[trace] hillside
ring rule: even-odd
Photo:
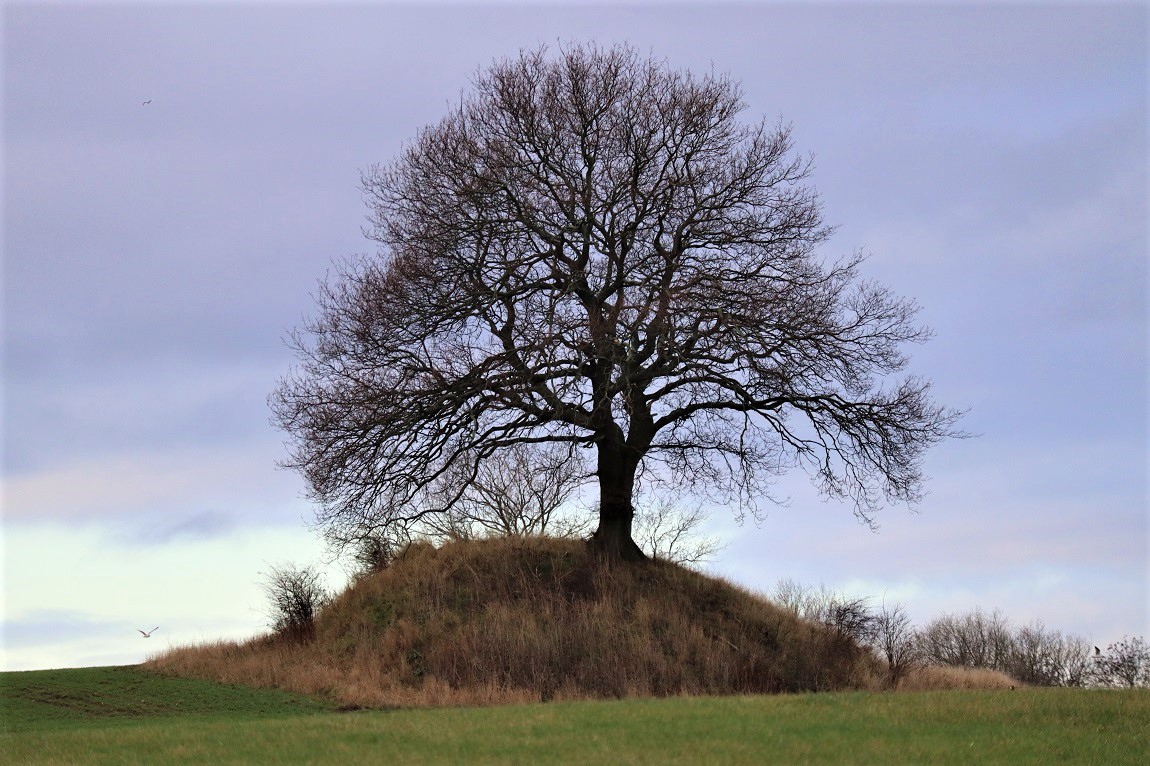
[[[588,553],[582,542],[541,537],[449,543],[438,549],[426,544],[413,545],[384,571],[358,579],[319,614],[316,641],[299,645],[268,634],[240,644],[222,643],[173,650],[150,660],[145,667],[161,672],[328,696],[347,706],[479,704],[520,701],[787,692],[860,688],[874,684],[874,660],[848,639],[808,622],[727,582],[658,560],[640,565],[610,565]]]

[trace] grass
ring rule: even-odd
[[[1150,691],[1035,689],[901,693],[853,692],[818,694],[586,701],[492,707],[333,712],[327,703],[275,692],[153,676],[133,667],[0,674],[6,730],[0,737],[0,761],[17,764],[246,763],[325,764],[560,763],[939,763],[1022,764],[1069,763],[1142,764],[1150,757]]]
[[[334,710],[334,703],[275,690],[260,691],[206,681],[163,676],[131,666],[116,666],[0,673],[0,732],[7,733],[34,730],[52,730],[127,722],[135,724],[153,719],[178,717],[260,719]]]

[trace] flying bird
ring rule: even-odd
[[[144,638],[149,638],[157,629],[158,631],[158,626],[147,632],[146,632],[138,628],[138,632],[140,632]]]
[[[143,102],[142,105],[147,105],[153,102],[152,101],[151,99],[148,100]]]

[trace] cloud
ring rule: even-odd
[[[263,454],[268,467],[283,455],[278,437],[269,426],[265,397],[278,377],[290,368],[286,350],[281,364],[265,364],[225,358],[185,358],[180,360],[144,353],[128,361],[95,369],[78,362],[67,376],[42,361],[13,360],[13,372],[6,380],[5,472],[17,474],[112,454],[141,452],[154,457],[159,452],[204,450],[206,445],[223,445],[223,450],[249,449]]]
[[[225,536],[235,529],[237,521],[233,515],[210,511],[181,516],[171,521],[153,522],[139,525],[132,537],[142,545],[166,544],[176,542],[209,540]]]
[[[90,521],[140,515],[161,519],[172,513],[185,520],[199,518],[199,529],[206,529],[205,524],[217,524],[221,517],[201,515],[203,506],[259,507],[265,515],[278,507],[296,521],[299,517],[294,477],[275,469],[271,457],[264,450],[232,445],[225,447],[184,450],[173,449],[155,453],[125,453],[95,456],[52,465],[4,479],[3,494],[7,524],[56,520]]]
[[[133,634],[140,638],[133,627],[123,621],[84,611],[46,608],[27,611],[14,618],[6,618],[0,625],[0,666],[5,670],[15,670],[131,664],[138,662],[143,658],[139,647],[130,641]]]
[[[125,631],[122,622],[87,612],[46,608],[26,612],[16,619],[5,619],[0,630],[4,645],[10,649],[21,649],[43,642],[45,636],[52,636],[53,640],[61,642],[70,642],[78,639],[99,636],[104,637]]]

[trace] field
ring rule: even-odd
[[[0,761],[13,764],[250,763],[366,764],[371,763],[710,763],[1058,763],[1143,764],[1150,758],[1150,691],[1035,689],[901,693],[856,692],[766,696],[680,698],[410,710],[338,711],[331,703],[290,694],[159,676],[131,667],[0,673]]]

